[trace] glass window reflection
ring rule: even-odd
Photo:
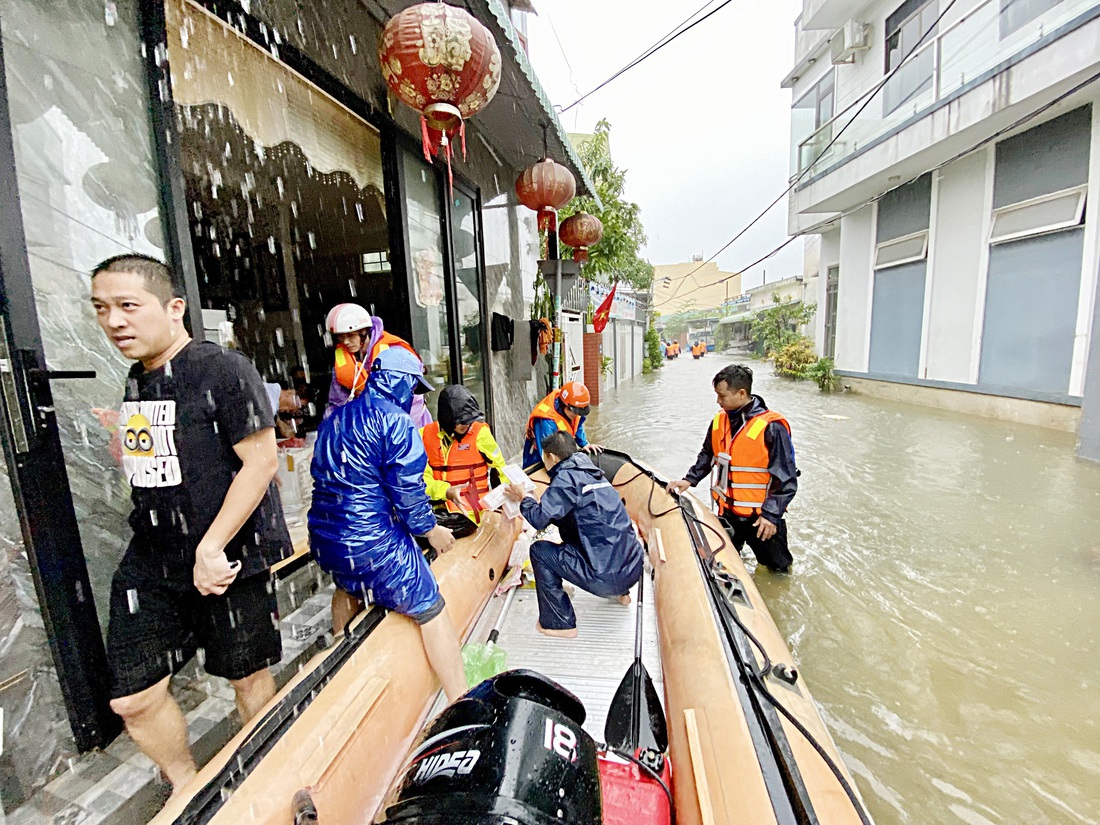
[[[451,197],[452,243],[458,310],[461,353],[461,381],[478,400],[483,411],[487,410],[485,395],[485,361],[482,342],[481,287],[481,273],[477,251],[479,230],[474,199],[456,187]]]
[[[402,152],[409,247],[409,288],[413,337],[411,342],[423,360],[427,377],[436,390],[425,399],[434,418],[438,390],[451,381],[450,323],[447,314],[443,234],[437,173],[433,168],[409,152]]]

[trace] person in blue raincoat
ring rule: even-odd
[[[530,558],[535,578],[539,613],[536,629],[546,635],[567,638],[577,637],[575,612],[563,586],[563,579],[597,596],[617,598],[624,604],[629,604],[628,590],[640,579],[643,562],[643,550],[624,505],[615,489],[587,455],[579,452],[575,439],[566,431],[556,431],[542,440],[542,461],[551,476],[551,482],[539,501],[527,495],[522,485],[512,484],[505,489],[506,497],[520,503],[522,515],[537,531],[556,524],[563,542],[558,543],[542,540],[531,544]]]
[[[366,392],[335,411],[319,428],[311,469],[314,482],[313,500],[308,519],[311,549],[320,567],[331,574],[338,589],[333,598],[333,629],[339,634],[360,609],[369,591],[375,603],[411,618],[419,625],[428,659],[450,701],[456,700],[466,689],[459,640],[436,581],[414,537],[422,537],[439,552],[447,552],[454,544],[453,534],[437,524],[423,479],[426,457],[423,442],[409,414],[414,394],[431,391],[418,358],[406,350],[394,346],[381,352],[372,367]]]

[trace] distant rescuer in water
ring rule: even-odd
[[[542,460],[552,480],[539,501],[526,494],[523,485],[511,484],[505,488],[505,497],[520,504],[523,517],[538,531],[552,524],[558,527],[563,542],[537,541],[531,545],[530,558],[535,578],[539,612],[536,629],[545,635],[569,638],[577,637],[575,612],[563,586],[563,579],[595,595],[617,599],[624,604],[629,604],[628,590],[642,575],[643,551],[623,502],[612,485],[586,454],[579,452],[574,438],[567,431],[556,431],[542,440]]]
[[[166,265],[143,255],[123,255],[101,262],[92,273],[92,303],[102,330],[125,357],[133,359],[119,421],[123,467],[132,488],[132,540],[113,578],[107,644],[113,710],[121,716],[131,737],[178,791],[197,771],[188,744],[185,716],[168,692],[170,678],[202,647],[207,672],[230,680],[242,722],[254,716],[276,692],[269,667],[280,660],[282,651],[271,565],[292,552],[274,479],[278,467],[274,423],[261,377],[246,357],[209,342],[194,343],[183,326],[185,304]]]
[[[792,559],[789,549],[784,514],[797,491],[797,471],[789,424],[782,416],[769,410],[760,396],[751,394],[753,374],[749,367],[735,363],[724,368],[715,375],[712,382],[721,411],[713,418],[696,461],[683,478],[668,485],[668,493],[680,494],[714,472],[712,496],[718,504],[720,517],[738,552],[747,541],[760,564],[779,572],[788,572]]]
[[[398,346],[382,350],[372,367],[365,392],[333,412],[319,428],[311,470],[314,481],[313,500],[308,516],[311,549],[320,567],[331,574],[337,587],[333,597],[333,625],[338,634],[361,609],[369,591],[375,603],[408,617],[418,625],[428,660],[450,701],[455,701],[467,690],[459,639],[432,571],[414,537],[421,537],[440,553],[448,552],[456,542],[452,533],[438,524],[425,488],[424,476],[427,459],[423,441],[409,413],[415,395],[433,391],[424,379],[422,364],[414,354]]]

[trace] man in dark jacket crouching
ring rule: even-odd
[[[569,433],[558,431],[542,439],[542,460],[552,479],[539,502],[526,494],[522,486],[513,484],[506,487],[505,496],[521,504],[522,515],[535,529],[541,530],[552,524],[557,526],[563,542],[537,541],[531,547],[531,562],[535,577],[539,611],[538,630],[546,635],[567,638],[577,637],[575,612],[563,587],[563,579],[597,596],[619,598],[624,604],[629,602],[628,590],[642,575],[643,551],[622,501],[612,485],[585,454],[578,452],[576,441]]]

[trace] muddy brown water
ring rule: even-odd
[[[825,395],[810,383],[775,378],[769,365],[755,362],[756,392],[790,420],[802,478],[788,521],[796,567],[789,577],[758,571],[754,578],[824,714],[827,723],[877,823],[1100,823],[1100,466],[1074,458],[1074,435],[847,394]],[[716,406],[709,379],[731,358],[712,355],[699,361],[682,358],[609,392],[586,424],[591,439],[627,452],[677,479],[692,464]]]

